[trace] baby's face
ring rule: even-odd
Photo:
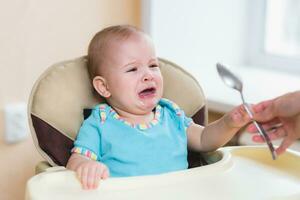
[[[162,96],[163,85],[163,81],[159,66],[158,60],[155,53],[154,47],[150,39],[144,35],[139,33],[135,33],[128,38],[122,41],[113,41],[109,49],[107,62],[103,67],[102,75],[107,82],[107,88],[111,95],[111,96],[107,99],[111,106],[133,114],[145,114],[151,112]]]

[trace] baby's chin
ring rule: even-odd
[[[138,104],[140,109],[144,110],[146,112],[150,112],[157,106],[159,99],[155,98],[156,99],[150,99],[144,100],[146,99],[140,100],[139,99],[139,103]]]

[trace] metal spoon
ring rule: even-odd
[[[241,80],[230,71],[223,65],[219,63],[217,63],[216,66],[217,66],[217,70],[224,83],[228,86],[238,91],[239,91],[243,104],[244,107],[246,111],[250,117],[252,121],[256,127],[261,136],[263,137],[269,148],[269,149],[271,152],[273,160],[275,160],[277,156],[277,155],[273,146],[272,142],[271,142],[269,137],[266,133],[265,131],[259,123],[253,119],[253,114],[248,104],[245,102],[242,90],[243,90],[243,84]]]

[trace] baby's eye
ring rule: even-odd
[[[138,70],[136,69],[138,68],[135,67],[131,68],[125,72],[133,72]]]
[[[157,64],[153,64],[148,67],[153,68],[155,68],[159,66]]]

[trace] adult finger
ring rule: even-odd
[[[273,130],[268,132],[268,135],[271,140],[274,140],[285,137],[286,135],[287,137],[287,134],[284,128],[283,127],[279,127]]]
[[[285,152],[288,147],[293,143],[293,140],[291,138],[287,137],[282,141],[281,145],[276,149],[277,156],[278,155],[279,155]]]
[[[258,113],[263,111],[267,108],[271,106],[273,100],[265,100],[267,101],[263,101],[257,104],[251,104],[251,108],[254,113]]]
[[[258,121],[263,122],[269,121],[276,117],[275,114],[275,112],[273,104],[273,100],[267,100],[269,101],[265,101],[253,106],[252,109],[254,111],[253,115],[254,119]]]
[[[268,135],[271,140],[275,140],[286,136],[286,132],[284,128],[283,127],[279,127],[270,131],[266,131]],[[252,136],[252,140],[255,142],[260,143],[264,143],[265,141],[264,137],[258,134],[254,134],[256,135]]]
[[[262,123],[260,123],[262,126],[264,130],[269,130],[275,127],[278,127],[281,123],[279,119],[277,118],[274,119],[268,122]],[[252,123],[248,125],[246,129],[247,131],[251,133],[255,133],[258,132],[257,127]]]

